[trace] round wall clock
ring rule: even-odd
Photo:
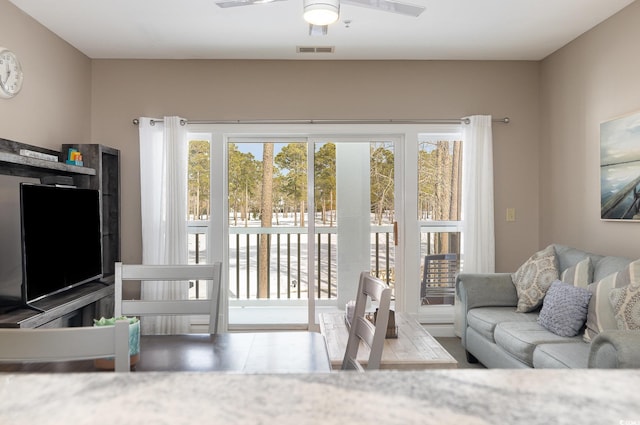
[[[19,61],[15,53],[8,49],[0,47],[0,98],[10,98],[16,95],[21,89],[23,81],[23,72]]]

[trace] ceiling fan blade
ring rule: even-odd
[[[219,7],[224,8],[253,5],[258,4],[263,4],[275,2],[280,1],[287,1],[285,0],[221,0],[215,2]]]
[[[341,0],[341,3],[371,8],[373,9],[395,13],[416,17],[418,17],[425,9],[425,7],[389,0]]]

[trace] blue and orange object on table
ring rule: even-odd
[[[79,166],[83,166],[83,162],[82,155],[77,149],[71,148],[68,151],[68,155],[66,160],[66,164]]]

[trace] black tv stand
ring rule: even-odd
[[[8,304],[1,304],[0,307],[0,317],[5,314],[10,313],[14,311],[19,309],[24,308],[24,304],[20,300],[19,302]]]
[[[28,303],[26,303],[22,305],[22,308],[27,308],[31,310],[36,311],[39,313],[43,313],[46,311],[42,309]]]
[[[95,283],[98,283],[107,286],[112,285],[114,282],[114,277],[112,276],[108,277],[104,277],[95,281]]]
[[[30,309],[40,313],[44,313],[46,311],[44,310],[39,308],[32,305],[28,303],[24,303],[26,304],[23,304],[22,308]]]
[[[93,281],[47,297],[27,305],[22,305],[15,309],[0,314],[0,327],[25,328],[31,328],[44,326],[49,327],[65,327],[70,317],[74,316],[74,322],[84,326],[92,326],[94,318],[103,316],[109,317],[113,316],[113,303],[108,303],[101,302],[99,307],[97,301],[113,299],[114,285],[103,282]]]

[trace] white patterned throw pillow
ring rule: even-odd
[[[588,289],[592,292],[592,296],[589,305],[585,332],[583,338],[586,342],[590,342],[601,332],[605,330],[618,330],[618,324],[615,311],[610,300],[610,295],[613,290],[617,288],[623,288],[631,284],[636,285],[640,285],[640,260],[636,260],[628,265],[625,269],[607,276],[600,280],[589,285]]]
[[[640,330],[640,285],[631,284],[621,288],[613,289],[610,293],[609,298],[614,311],[618,329],[621,330]]]
[[[552,245],[534,254],[511,276],[517,292],[518,300],[516,312],[531,312],[540,306],[547,291],[553,282],[558,279],[559,275],[555,250]]]

